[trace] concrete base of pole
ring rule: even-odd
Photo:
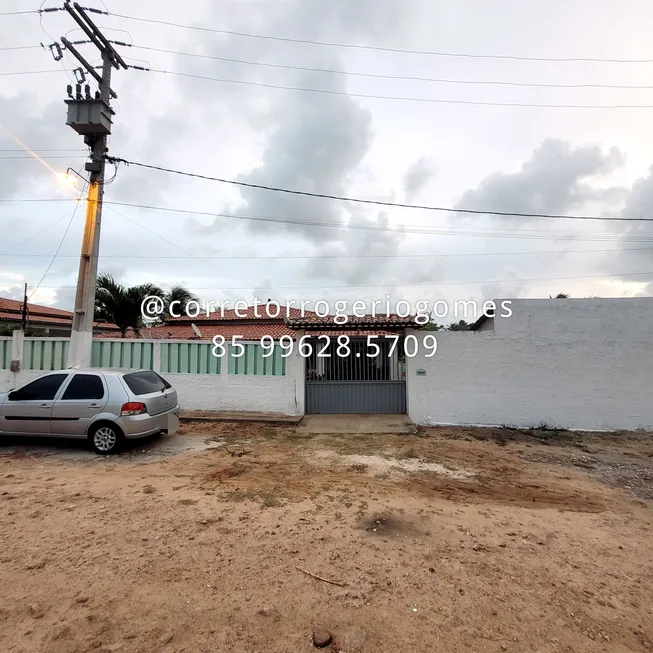
[[[92,332],[82,331],[78,331],[72,330],[67,360],[67,368],[91,368]]]

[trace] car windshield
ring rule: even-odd
[[[123,377],[130,390],[136,395],[143,395],[162,391],[170,386],[159,376],[155,372],[149,371],[144,371],[127,374]]]

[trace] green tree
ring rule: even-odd
[[[473,324],[469,323],[464,320],[460,320],[459,322],[455,322],[450,324],[447,328],[448,331],[466,331],[471,330]]]
[[[422,326],[420,330],[427,331],[438,331],[442,329],[442,325],[440,325],[432,321],[429,321],[429,322]]]
[[[167,310],[171,302],[177,300],[181,302],[180,306],[182,309],[186,302],[198,299],[190,291],[180,286],[175,286],[167,292],[156,285],[150,283],[129,287],[125,287],[108,274],[98,276],[94,316],[96,321],[102,321],[116,324],[123,338],[131,327],[138,336],[143,325],[142,306],[143,300],[149,296],[161,297],[167,312],[160,317],[164,320],[169,317]]]

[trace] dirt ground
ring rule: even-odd
[[[223,423],[184,426],[185,439],[210,441],[211,447],[147,457],[139,448],[115,458],[39,455],[38,449],[0,445],[0,650],[4,653],[168,652],[295,653],[314,651],[313,630],[326,630],[332,639],[327,650],[343,653],[536,651],[542,653],[592,651],[653,651],[653,437],[649,434],[602,435],[457,428],[427,429],[414,436],[298,436],[293,426]]]

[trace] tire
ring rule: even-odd
[[[124,437],[120,429],[115,425],[108,422],[104,422],[93,426],[88,436],[91,446],[95,452],[100,455],[112,455],[120,452],[122,448]]]

